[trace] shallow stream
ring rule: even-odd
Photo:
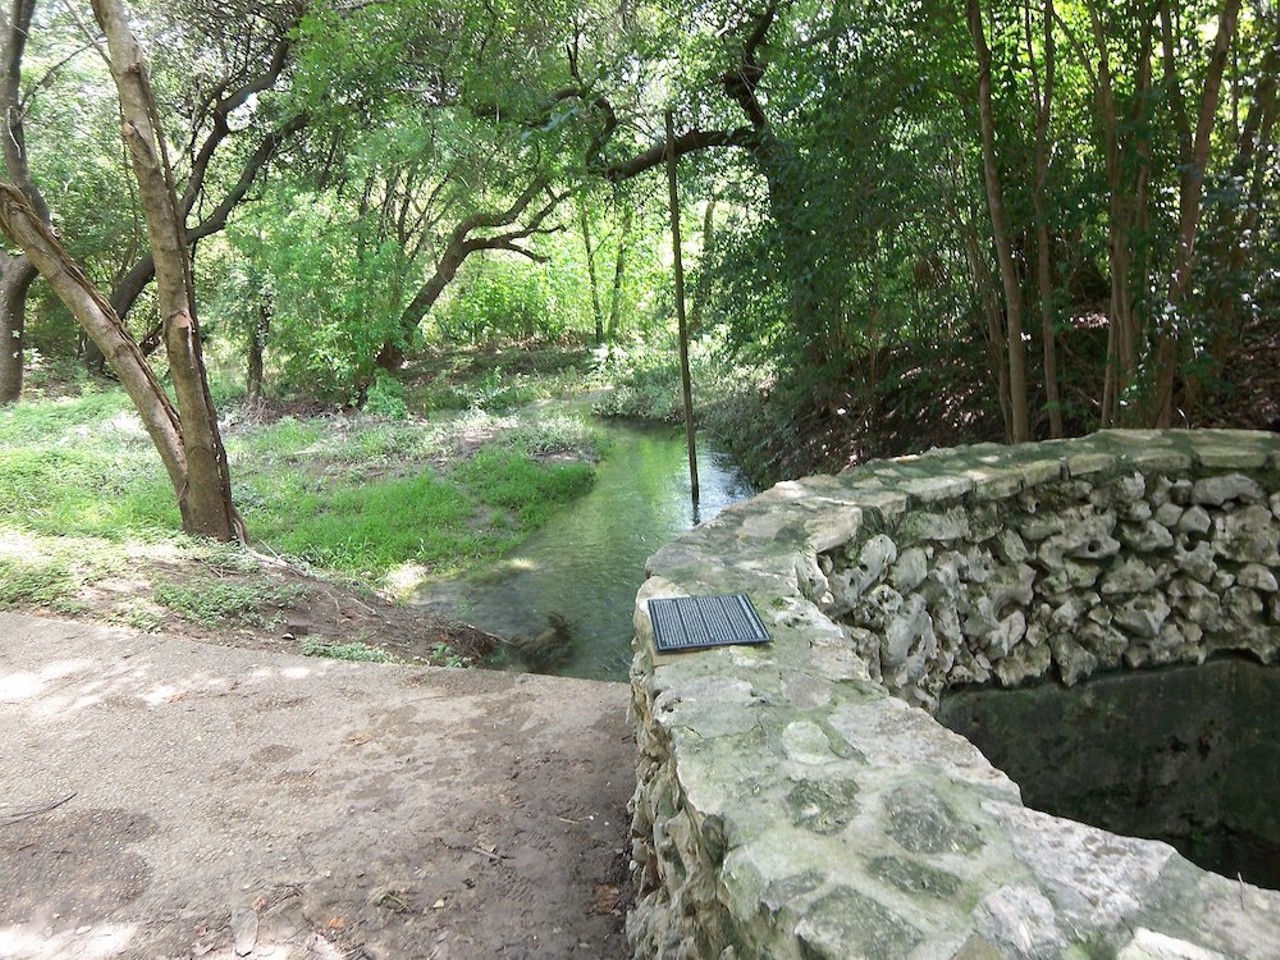
[[[603,426],[610,440],[607,458],[599,466],[592,490],[559,513],[493,569],[466,579],[425,585],[410,601],[503,637],[536,635],[547,628],[549,615],[566,619],[572,643],[566,658],[544,672],[590,679],[626,680],[630,663],[635,595],[644,578],[644,563],[656,550],[696,524],[711,519],[727,505],[754,495],[749,482],[729,459],[700,441],[698,451],[700,498],[697,508],[692,504],[683,429],[611,422]]]

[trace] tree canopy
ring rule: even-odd
[[[696,325],[740,362],[766,372],[777,396],[810,425],[861,410],[869,426],[908,382],[1015,441],[1107,426],[1206,422],[1233,388],[1231,357],[1275,342],[1280,262],[1276,112],[1280,11],[1266,0],[965,0],[736,2],[513,0],[482,4],[443,0],[247,0],[215,5],[139,1],[127,16],[146,53],[158,150],[167,157],[174,211],[210,350],[241,359],[263,390],[305,390],[356,403],[425,347],[494,337],[569,336],[612,342],[665,327],[673,316],[662,215],[663,112],[674,110]],[[121,145],[117,60],[98,5],[12,0],[4,9],[7,195],[52,228],[146,355],[163,341],[164,295],[145,292],[160,268],[146,200]],[[15,347],[0,361],[0,402],[19,397],[24,346],[71,354],[83,345],[33,268],[17,230],[6,230],[11,246],[0,262],[0,334]]]

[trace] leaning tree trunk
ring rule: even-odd
[[[19,190],[0,182],[0,230],[22,250],[106,357],[134,404],[162,460],[180,502],[188,485],[187,463],[178,414],[135,341],[110,306]]]
[[[123,131],[146,220],[156,271],[157,296],[171,376],[182,415],[181,433],[187,460],[187,485],[178,493],[185,531],[222,540],[244,539],[243,527],[232,503],[228,464],[206,378],[187,245],[172,178],[156,116],[156,108],[140,46],[133,34],[119,0],[93,0],[93,10],[106,39],[123,118]]]

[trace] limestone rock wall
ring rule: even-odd
[[[1046,675],[1069,685],[1097,671],[1202,660],[1218,650],[1243,650],[1270,664],[1280,646],[1280,437],[1246,432],[1109,432],[1087,438],[1014,447],[978,446],[877,463],[842,475],[786,483],[721,515],[655,554],[638,600],[632,707],[641,751],[632,827],[638,902],[627,923],[637,957],[1125,958],[1280,957],[1280,896],[1199,871],[1161,843],[1122,837],[1023,808],[1015,784],[927,712],[950,685],[988,682],[1011,685]],[[734,647],[666,657],[655,655],[645,602],[652,596],[748,592],[774,637],[767,647]]]
[[[842,624],[873,677],[897,695],[931,708],[946,687],[994,680],[1008,687],[1051,672],[1068,687],[1098,670],[1202,661],[1219,650],[1247,651],[1270,663],[1280,642],[1280,597],[1275,570],[1280,564],[1280,494],[1268,495],[1260,480],[1239,471],[1191,479],[1169,470],[1142,471],[1101,457],[1067,473],[1068,479],[1049,480],[1010,496],[988,498],[975,489],[968,504],[951,497],[885,519],[882,531],[857,537],[818,556],[818,570],[808,570],[801,589],[827,616]],[[893,466],[882,466],[876,475],[891,482]]]

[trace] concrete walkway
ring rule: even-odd
[[[633,748],[625,717],[626,685],[488,672],[392,667],[269,654],[0,613],[0,959],[189,957],[326,958],[619,957],[626,952],[620,932],[627,824],[624,807],[634,785]]]

